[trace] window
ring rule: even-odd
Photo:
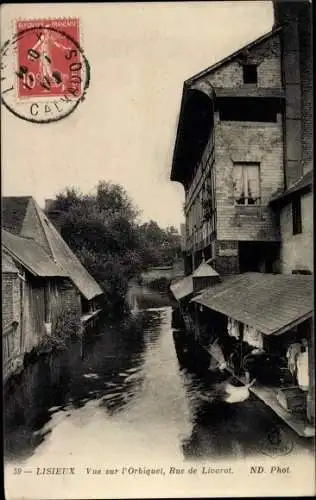
[[[256,205],[260,204],[260,176],[259,163],[255,163],[234,163],[233,174],[234,200],[236,205]]]
[[[301,199],[302,198],[298,197],[292,200],[292,213],[293,231],[293,235],[299,234],[302,233],[302,227],[301,206]]]
[[[233,98],[219,98],[218,101],[219,116],[221,121],[241,121],[269,123],[277,123],[277,115],[280,111],[280,103],[276,100],[265,98],[249,98],[235,97]]]
[[[257,84],[257,66],[253,64],[248,64],[243,66],[243,80],[245,84]]]

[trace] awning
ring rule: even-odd
[[[288,201],[294,194],[308,192],[312,190],[313,178],[313,171],[311,166],[311,170],[298,179],[291,187],[284,191],[276,194],[271,198],[270,203],[272,206],[278,203],[282,203]]]
[[[194,294],[195,290],[193,279],[196,278],[220,278],[219,274],[206,262],[204,260],[198,267],[191,275],[187,276],[180,280],[171,284],[170,289],[177,301]],[[198,291],[201,293],[201,290]]]
[[[193,278],[199,278],[214,277],[218,277],[219,279],[219,275],[215,270],[215,269],[210,266],[207,262],[203,261],[202,262],[193,273]]]
[[[290,275],[255,273],[246,273],[229,277],[191,300],[250,326],[254,327],[264,334],[268,335],[275,334],[280,334],[294,327],[313,315],[313,277],[306,275]]]
[[[192,275],[190,275],[174,283],[170,286],[170,289],[176,300],[180,300],[186,297],[187,297],[193,293],[193,280]]]

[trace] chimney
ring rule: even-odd
[[[45,199],[45,212],[49,212],[54,209],[55,201],[54,199]]]
[[[44,211],[51,222],[60,233],[61,231],[63,218],[63,214],[61,210],[54,208],[56,207],[55,200],[56,199],[45,199],[45,207]]]
[[[284,148],[285,188],[289,188],[303,174],[302,167],[302,108],[301,85],[301,61],[299,27],[301,8],[305,1],[299,0],[273,0],[274,16],[274,27],[282,27],[281,38],[281,59],[283,83],[285,94],[285,133]]]

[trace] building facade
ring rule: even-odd
[[[310,437],[315,435],[315,370],[313,316],[313,248],[312,103],[311,2],[278,0],[274,4],[275,22],[272,31],[185,82],[170,180],[182,183],[185,191],[186,236],[185,255],[186,278],[171,289],[179,302],[180,311],[187,304],[187,311],[195,321],[195,337],[212,358],[212,345],[221,346],[227,369],[246,385],[252,379],[251,391],[301,436]],[[220,274],[220,283],[210,286],[196,294],[187,286],[204,259]],[[206,369],[211,370],[212,363]]]
[[[62,322],[84,322],[96,313],[102,297],[102,290],[66,244],[58,232],[46,217],[32,197],[11,197],[2,199],[2,297],[4,376],[4,381],[17,369],[22,367],[25,354],[30,352],[38,345],[45,335],[64,335],[58,330],[65,330],[67,326],[61,327]]]
[[[186,270],[188,275],[200,264],[204,255],[221,275],[248,271],[279,272],[284,268],[285,251],[281,251],[282,238],[279,215],[269,203],[275,194],[284,192],[304,174],[311,170],[311,135],[311,93],[311,54],[306,48],[309,39],[302,27],[306,25],[309,13],[304,6],[299,10],[298,4],[294,2],[296,8],[285,2],[275,4],[276,23],[272,31],[185,82],[171,175],[171,179],[182,183],[185,191],[186,239],[185,256]]]
[[[279,222],[281,242],[280,253],[280,272],[286,274],[296,273],[307,274],[312,274],[313,270],[313,203],[312,180],[312,171],[310,170],[288,189],[271,200],[271,205],[275,212],[278,216]]]

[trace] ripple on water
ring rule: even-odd
[[[259,431],[259,414],[253,403],[222,407],[217,404],[204,406],[199,396],[200,392],[211,387],[197,377],[179,367],[172,334],[170,308],[140,313],[136,336],[125,326],[110,329],[106,327],[95,340],[91,339],[83,361],[78,361],[65,384],[60,386],[61,391],[65,387],[61,400],[50,400],[47,409],[33,407],[32,412],[45,411],[49,422],[42,426],[38,434],[42,440],[33,438],[33,429],[28,429],[23,434],[17,425],[16,456],[21,456],[27,442],[30,457],[39,453],[43,461],[49,463],[53,452],[58,456],[75,456],[79,463],[86,463],[86,453],[93,464],[99,460],[119,460],[134,455],[138,463],[151,455],[153,450],[171,461],[190,457],[199,458],[222,456],[227,452],[240,457],[255,444]],[[271,416],[266,412],[261,420],[270,424]]]

